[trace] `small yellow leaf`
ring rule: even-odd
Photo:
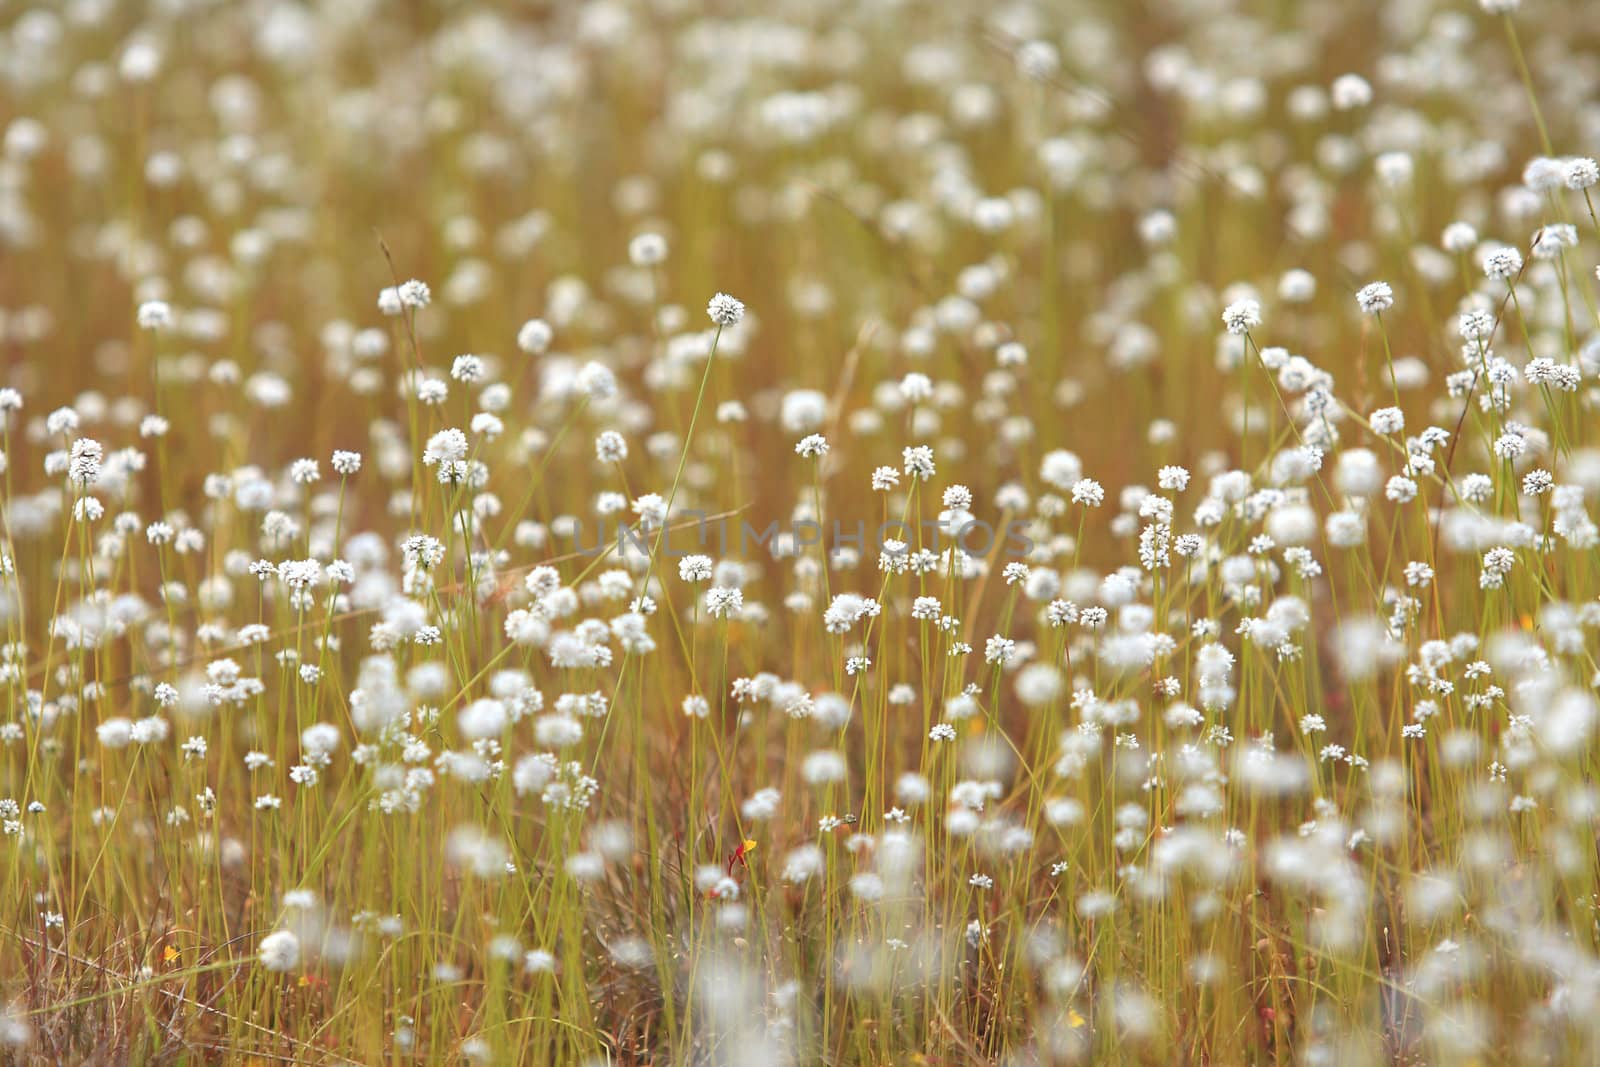
[[[171,963],[179,959],[180,955],[180,951],[175,946],[168,944],[163,951],[163,962],[167,963]]]

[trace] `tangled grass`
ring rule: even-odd
[[[1005,2],[894,0],[483,2],[73,0],[0,9],[0,403],[4,458],[0,513],[0,1056],[14,1062],[945,1064],[1581,1063],[1600,1046],[1596,825],[1600,296],[1598,24],[1576,0]]]

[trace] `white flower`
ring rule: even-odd
[[[397,291],[398,299],[402,306],[418,309],[428,306],[431,301],[431,291],[425,283],[415,279],[411,279],[401,284]]]
[[[1595,159],[1586,157],[1569,159],[1564,167],[1563,180],[1569,189],[1583,190],[1600,183],[1600,166]]]
[[[457,715],[457,727],[464,738],[471,740],[499,737],[511,721],[503,701],[491,698],[482,698],[469,704]]]
[[[1054,45],[1045,40],[1031,40],[1023,43],[1015,52],[1014,59],[1018,71],[1025,77],[1038,81],[1045,81],[1055,76],[1060,66],[1060,56]]]
[[[340,739],[340,733],[337,727],[329,723],[323,722],[310,725],[301,733],[301,746],[306,755],[312,757],[326,757],[337,749]]]
[[[1472,224],[1458,220],[1448,224],[1441,233],[1440,244],[1446,251],[1456,254],[1460,254],[1470,251],[1478,242],[1478,234]]]
[[[133,722],[125,717],[115,717],[102,721],[96,728],[96,735],[101,745],[108,749],[125,749],[133,740]]]
[[[608,430],[600,433],[595,439],[595,451],[597,460],[603,463],[617,463],[627,458],[628,450],[626,439],[618,431]]]
[[[668,253],[668,247],[665,238],[656,233],[643,233],[633,238],[628,245],[629,260],[633,265],[641,267],[655,266],[665,261]]]
[[[679,574],[681,579],[688,582],[696,582],[710,580],[713,574],[713,566],[712,561],[707,555],[693,554],[684,557],[679,562]]]
[[[1522,256],[1516,248],[1502,247],[1489,252],[1483,259],[1483,270],[1486,277],[1499,280],[1513,280],[1521,273],[1523,266]]]
[[[170,305],[163,301],[152,300],[141,303],[137,310],[137,324],[142,330],[164,330],[172,328],[174,317]]]
[[[542,354],[547,350],[553,338],[553,331],[550,325],[542,319],[535,318],[526,321],[518,331],[516,342],[519,349],[525,353],[532,355]]]
[[[618,387],[615,375],[610,368],[597,361],[589,361],[579,371],[574,380],[574,384],[578,392],[592,399],[603,400],[616,395]]]
[[[424,464],[430,466],[438,464],[454,464],[465,460],[469,450],[469,442],[464,432],[456,428],[448,428],[432,435],[425,446],[422,458]]]
[[[990,637],[986,643],[985,650],[985,662],[992,664],[1004,664],[1010,662],[1016,653],[1016,642],[997,634]]]
[[[802,439],[795,447],[796,455],[807,458],[817,458],[827,454],[829,447],[825,438],[819,434],[812,434]]]
[[[1222,314],[1222,320],[1228,333],[1236,335],[1245,334],[1262,323],[1260,303],[1252,299],[1243,299],[1227,305]]]
[[[705,598],[705,608],[712,617],[736,617],[743,608],[743,595],[740,589],[720,586],[716,586],[707,591]]]
[[[1373,98],[1373,91],[1367,80],[1356,74],[1344,74],[1335,79],[1331,86],[1330,97],[1333,106],[1336,110],[1347,111],[1367,106]]]
[[[1402,433],[1405,424],[1403,412],[1397,407],[1385,407],[1373,411],[1368,420],[1373,432],[1382,435],[1392,435]]]
[[[277,930],[263,938],[259,946],[259,958],[262,966],[269,971],[279,973],[290,971],[298,965],[301,951],[299,939],[289,930]]]
[[[707,315],[718,327],[730,327],[738,325],[742,321],[745,311],[744,305],[738,299],[718,291],[710,300],[707,307]]]
[[[1393,290],[1387,282],[1377,281],[1363,286],[1356,295],[1357,304],[1361,311],[1368,314],[1378,314],[1392,307],[1394,303]]]

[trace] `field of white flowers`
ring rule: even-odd
[[[8,0],[0,17],[0,1062],[619,1065],[1566,1064],[1600,1057],[1600,280],[1600,12],[1586,0]]]

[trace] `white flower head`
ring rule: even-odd
[[[712,322],[721,327],[732,327],[738,325],[744,317],[745,307],[741,301],[725,293],[719,292],[712,297],[707,306],[707,313]]]
[[[287,972],[295,968],[300,960],[301,948],[298,936],[287,930],[277,930],[264,937],[260,943],[258,953],[261,964],[266,970],[277,973]]]

